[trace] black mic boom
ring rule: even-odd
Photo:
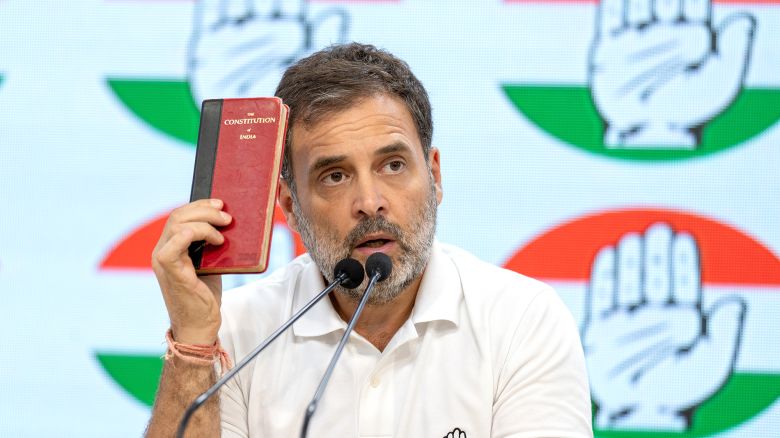
[[[177,437],[182,438],[191,417],[198,408],[202,405],[236,374],[277,338],[321,299],[339,285],[349,289],[355,288],[361,284],[365,276],[363,267],[356,259],[346,258],[338,262],[334,269],[334,280],[322,291],[305,305],[265,340],[260,344],[232,369],[227,372],[210,388],[195,399],[185,412],[177,430]]]
[[[369,275],[370,279],[369,283],[340,341],[325,373],[317,389],[313,398],[307,407],[304,418],[300,436],[302,438],[306,437],[310,421],[316,410],[318,403],[322,396],[340,355],[354,327],[368,300],[369,296],[377,282],[380,282],[388,278],[392,270],[392,262],[389,256],[381,252],[377,252],[368,257],[366,264],[366,271]]]

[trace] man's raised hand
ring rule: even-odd
[[[221,298],[221,277],[217,275],[198,277],[188,253],[189,245],[193,242],[204,240],[207,244],[218,245],[224,243],[224,237],[215,227],[228,225],[232,219],[226,212],[221,211],[223,202],[214,198],[195,201],[176,209],[170,214],[159,240],[152,254],[152,267],[159,283],[170,319],[172,332],[176,341],[191,344],[211,345],[216,341],[219,328],[221,324],[220,308]]]

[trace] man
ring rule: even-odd
[[[153,264],[171,320],[170,347],[147,435],[171,436],[186,406],[215,380],[214,366],[221,342],[230,357],[240,359],[333,279],[333,266],[347,255],[364,262],[371,253],[382,251],[391,257],[394,269],[389,279],[378,284],[352,335],[310,427],[310,436],[479,437],[590,437],[590,402],[584,360],[574,320],[552,290],[544,284],[480,261],[458,249],[434,242],[436,210],[442,198],[440,152],[431,146],[432,131],[431,110],[425,90],[403,61],[371,46],[352,44],[328,48],[298,62],[287,70],[276,92],[292,109],[279,201],[290,227],[300,233],[308,252],[267,278],[230,292],[222,303],[220,277],[196,277],[186,250],[191,241],[204,240],[216,246],[224,242],[217,228],[232,221],[219,200],[201,200],[173,211],[153,255]],[[220,402],[205,405],[189,425],[194,436],[241,436],[286,437],[299,435],[303,413],[366,286],[352,290],[338,289],[309,312],[221,391]]]

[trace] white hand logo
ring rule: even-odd
[[[460,429],[459,428],[455,428],[455,429],[447,434],[444,438],[466,438],[466,433]]]
[[[755,17],[744,13],[731,14],[714,27],[711,21],[711,0],[601,0],[596,35],[590,54],[589,82],[594,102],[606,125],[604,143],[611,148],[637,148],[656,147],[694,149],[700,142],[703,125],[729,107],[740,91],[747,69],[756,23]]]
[[[682,431],[688,428],[696,407],[716,393],[725,383],[732,372],[737,356],[746,309],[745,303],[738,296],[727,296],[719,299],[707,309],[703,309],[701,293],[699,249],[693,237],[686,233],[675,233],[665,223],[656,223],[643,234],[630,233],[623,236],[616,249],[610,246],[601,249],[593,261],[583,338],[593,398],[598,407],[595,426],[601,429],[646,429]]]
[[[188,71],[191,90],[198,107],[203,99],[272,95],[284,70],[295,61],[327,45],[344,41],[349,18],[342,9],[325,10],[313,18],[308,17],[308,2],[304,0],[289,1],[273,0],[201,0],[196,4],[193,36],[190,42]]]

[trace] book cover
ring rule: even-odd
[[[218,198],[224,202],[223,210],[232,215],[233,221],[227,226],[218,228],[225,238],[223,245],[214,246],[198,241],[190,246],[189,253],[198,274],[245,273],[260,273],[267,268],[273,225],[273,217],[286,133],[288,109],[278,97],[261,97],[260,98],[214,99],[203,101],[191,196],[191,201],[208,198]]]

